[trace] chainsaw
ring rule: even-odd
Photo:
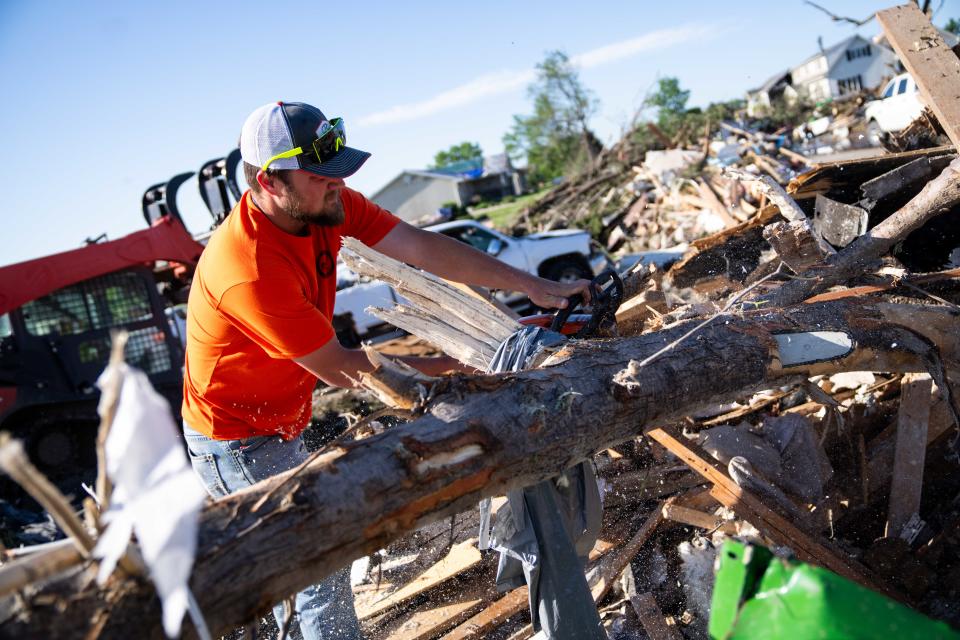
[[[580,293],[569,297],[567,306],[555,313],[547,313],[528,316],[518,320],[521,324],[529,326],[539,326],[575,338],[591,337],[602,331],[608,334],[615,331],[616,324],[615,317],[616,312],[622,302],[624,290],[622,281],[615,271],[607,270],[592,280],[590,284],[591,301],[589,313],[573,313],[583,305],[583,297]]]

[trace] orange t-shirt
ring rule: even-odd
[[[182,416],[190,427],[214,439],[236,439],[259,435],[279,434],[288,439],[296,436],[309,424],[315,377],[292,360],[313,352],[336,335],[331,323],[336,295],[336,263],[343,236],[352,236],[370,246],[378,243],[400,220],[350,188],[340,189],[345,215],[344,224],[334,227],[309,226],[309,235],[299,236],[281,231],[258,209],[249,190],[210,239],[198,263],[188,300],[186,356]]]

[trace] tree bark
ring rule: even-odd
[[[688,332],[696,320],[643,336],[613,340],[573,342],[551,358],[552,365],[516,374],[438,378],[428,392],[426,415],[376,436],[331,447],[310,464],[214,502],[202,513],[197,557],[191,585],[213,633],[221,634],[267,611],[273,603],[425,524],[471,507],[480,499],[543,480],[607,447],[629,440],[645,428],[687,415],[697,407],[791,379],[846,370],[928,371],[945,391],[944,366],[957,363],[957,316],[943,308],[841,301],[722,316],[644,365],[639,364]],[[115,577],[101,592],[86,573],[39,586],[20,601],[7,600],[0,607],[0,636],[13,638],[162,637],[158,602],[151,586],[140,579]],[[816,331],[843,334],[850,347],[830,358],[798,359],[780,352],[783,336]]]

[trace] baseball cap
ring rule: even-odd
[[[272,157],[299,147],[306,152],[293,157],[276,159],[269,165],[272,169],[301,169],[326,177],[345,178],[356,172],[372,154],[350,147],[343,146],[336,155],[320,163],[309,153],[321,125],[329,120],[317,107],[301,102],[275,102],[260,107],[250,114],[244,123],[240,139],[241,156],[244,162],[262,168]]]

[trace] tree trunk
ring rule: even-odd
[[[697,407],[791,379],[845,370],[929,371],[941,388],[948,389],[942,371],[957,366],[957,317],[943,308],[845,300],[721,317],[652,359],[690,330],[696,320],[645,336],[612,340],[573,342],[548,360],[549,366],[516,374],[438,378],[429,391],[425,416],[367,439],[334,445],[310,464],[214,502],[202,514],[192,587],[213,633],[221,634],[267,611],[273,603],[427,523],[471,507],[480,499],[543,480],[607,447],[626,441],[645,429],[690,413]],[[116,577],[101,592],[85,572],[41,586],[20,600],[7,599],[0,608],[0,636],[16,638],[161,637],[158,602],[151,586],[140,580]],[[829,358],[815,348],[806,359],[783,347],[803,332],[837,332]]]

